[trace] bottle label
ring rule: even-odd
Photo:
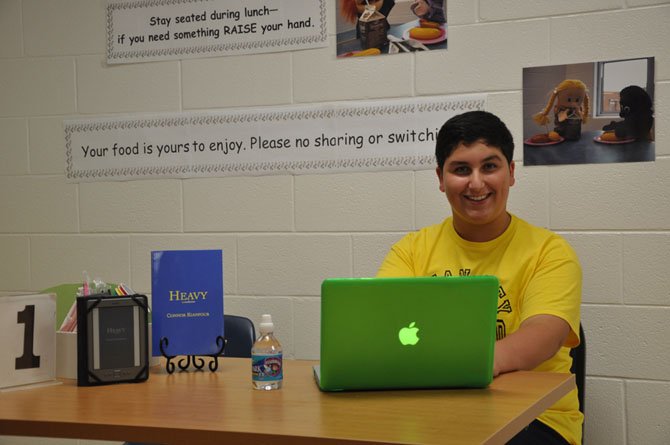
[[[252,355],[252,380],[266,382],[281,381],[283,377],[283,369],[282,354],[276,354],[272,355]]]

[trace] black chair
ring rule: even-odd
[[[231,315],[224,315],[224,334],[226,343],[223,354],[224,357],[234,357],[251,358],[251,349],[256,339],[255,329],[252,321],[246,317]]]
[[[578,392],[579,409],[583,414],[585,411],[585,403],[584,399],[585,393],[585,380],[586,348],[586,342],[583,328],[580,322],[579,334],[580,338],[580,345],[570,350],[570,355],[573,361],[570,371],[575,375],[576,384]]]

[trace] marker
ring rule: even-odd
[[[83,271],[84,278],[83,285],[83,295],[85,296],[89,296],[90,294],[90,283],[89,285],[90,278],[86,271]]]

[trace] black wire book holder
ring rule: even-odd
[[[220,335],[216,337],[216,343],[219,350],[215,354],[205,355],[192,355],[182,356],[182,358],[177,361],[177,365],[181,371],[187,371],[192,364],[197,370],[202,370],[205,365],[205,361],[203,357],[208,357],[211,359],[208,364],[208,367],[211,372],[216,372],[219,366],[218,361],[219,357],[223,356],[224,350],[228,340]],[[171,375],[175,370],[175,364],[173,360],[178,356],[174,355],[168,355],[165,351],[165,349],[168,345],[169,341],[167,337],[161,337],[159,344],[161,354],[166,360],[166,371]]]

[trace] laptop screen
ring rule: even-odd
[[[321,300],[321,336],[320,387],[325,390],[445,387],[484,387],[492,381],[498,289],[498,278],[490,276],[466,277],[360,278],[333,278],[323,281]]]

